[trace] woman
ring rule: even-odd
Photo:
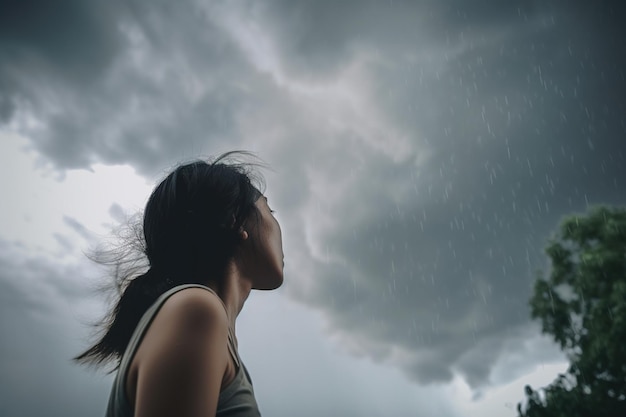
[[[118,371],[110,397],[107,416],[163,417],[260,416],[249,376],[238,355],[235,334],[235,320],[252,289],[276,289],[283,281],[283,252],[280,226],[274,217],[266,199],[252,181],[248,165],[226,163],[232,152],[221,156],[211,163],[199,161],[179,166],[158,185],[150,197],[145,209],[143,223],[145,254],[149,263],[149,271],[129,281],[105,324],[105,332],[97,343],[77,358],[80,362],[100,364],[117,360]]]

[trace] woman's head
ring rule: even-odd
[[[176,284],[181,280],[201,282],[211,275],[215,277],[220,276],[242,240],[241,229],[245,223],[254,225],[260,219],[256,202],[262,194],[254,183],[249,164],[227,163],[234,153],[226,153],[212,162],[196,161],[178,166],[157,186],[151,195],[145,208],[143,225],[145,240],[145,249],[151,268],[165,275]]]
[[[254,289],[272,289],[282,285],[282,244],[280,228],[259,188],[257,178],[251,169],[254,165],[232,161],[235,156],[250,156],[245,152],[229,152],[210,162],[196,161],[178,166],[155,188],[146,205],[143,221],[144,242],[138,242],[136,233],[131,233],[130,245],[123,244],[120,251],[114,250],[95,255],[94,260],[113,268],[116,288],[123,290],[118,300],[101,324],[104,331],[99,341],[75,359],[82,363],[102,364],[122,356],[137,324],[147,309],[166,291],[176,285],[189,283],[218,284],[230,265],[237,265],[241,275],[250,279]],[[137,260],[134,249],[139,246],[145,252],[150,268],[139,276],[135,275]]]

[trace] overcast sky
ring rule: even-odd
[[[612,1],[387,0],[339,1],[149,1],[0,1],[0,259],[0,416],[102,416],[112,376],[76,367],[69,359],[88,345],[91,322],[103,314],[107,300],[96,291],[105,274],[83,255],[129,216],[141,210],[156,182],[178,162],[240,148],[253,151],[272,168],[264,171],[268,196],[283,229],[286,260],[285,285],[276,292],[252,294],[237,325],[242,357],[251,372],[261,410],[265,416],[513,416],[525,384],[545,385],[566,368],[563,356],[529,318],[528,300],[537,271],[549,268],[542,248],[562,217],[597,204],[626,205],[626,58],[625,7]]]

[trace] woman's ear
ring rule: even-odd
[[[249,236],[247,232],[247,231],[244,230],[243,226],[244,225],[240,226],[238,233],[241,239],[241,241],[243,241],[247,240]],[[235,225],[236,221],[236,218],[234,214],[233,213],[232,218],[231,228]]]

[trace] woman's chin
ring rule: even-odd
[[[282,286],[284,279],[283,275],[282,272],[278,275],[260,280],[253,286],[253,289],[260,290],[273,290],[278,288]]]

